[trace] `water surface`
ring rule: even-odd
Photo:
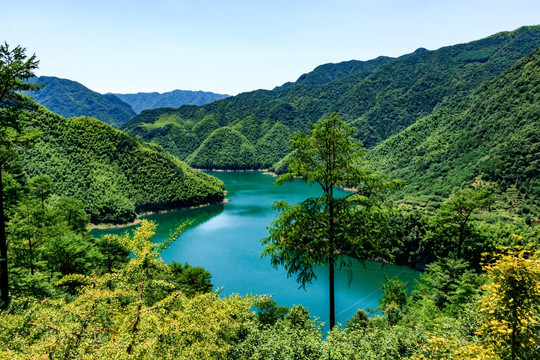
[[[290,203],[298,203],[310,196],[318,196],[321,192],[315,185],[311,187],[300,180],[277,187],[273,183],[276,178],[259,172],[208,172],[224,181],[227,192],[228,203],[146,216],[144,218],[155,221],[158,225],[154,241],[163,241],[173,229],[186,219],[195,219],[193,225],[182,234],[162,255],[166,262],[187,262],[194,266],[202,266],[212,273],[212,280],[215,289],[221,289],[222,295],[237,294],[267,294],[272,295],[277,304],[290,307],[295,304],[301,304],[309,309],[312,315],[327,323],[329,318],[328,281],[328,271],[326,267],[319,267],[316,272],[318,279],[304,290],[299,288],[295,277],[289,279],[285,270],[281,267],[276,270],[270,264],[270,258],[260,258],[263,247],[259,241],[268,235],[267,228],[275,218],[276,213],[270,207],[275,200],[284,200]],[[336,321],[343,324],[359,309],[372,309],[377,307],[382,294],[379,283],[384,282],[384,274],[390,277],[397,276],[411,285],[418,276],[418,272],[408,268],[369,262],[364,264],[353,260],[352,269],[352,282],[349,286],[348,271],[336,271]],[[95,236],[100,236],[106,233],[121,233],[134,227],[119,229],[95,230],[91,233]]]

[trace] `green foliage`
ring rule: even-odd
[[[44,85],[40,90],[32,94],[33,99],[50,110],[64,117],[85,116],[96,118],[110,125],[117,127],[133,118],[136,114],[133,110],[130,105],[112,95],[103,95],[89,89],[77,82],[61,78],[45,76],[42,76],[31,79],[31,83]]]
[[[255,149],[241,133],[229,127],[222,127],[212,132],[202,143],[199,148],[192,153],[186,160],[189,165],[196,168],[209,169],[214,169],[218,168],[234,170],[254,169],[258,167],[255,161]]]
[[[257,320],[259,324],[263,326],[268,325],[272,326],[279,320],[281,320],[288,314],[289,310],[287,307],[281,306],[276,306],[276,302],[272,300],[268,297],[264,297],[258,300],[256,305],[257,311]]]
[[[426,271],[422,274],[420,282],[414,296],[417,298],[429,299],[439,310],[456,311],[455,314],[459,314],[458,310],[464,305],[472,301],[477,297],[481,283],[477,274],[471,270],[468,263],[460,259],[443,258],[426,266]]]
[[[250,145],[255,146],[275,123],[279,122],[287,127],[290,132],[308,130],[308,125],[339,111],[343,119],[358,129],[357,137],[366,147],[370,148],[405,129],[419,119],[437,111],[441,107],[467,96],[479,86],[501,75],[519,60],[540,46],[540,26],[524,27],[512,32],[497,34],[478,41],[446,47],[433,51],[421,50],[396,58],[381,57],[368,61],[350,61],[337,64],[325,64],[302,76],[294,83],[288,83],[271,91],[261,90],[241,94],[199,107],[183,106],[177,109],[160,109],[145,111],[126,124],[123,129],[130,134],[162,144],[167,150],[176,155],[186,153],[181,143],[167,148],[160,139],[173,129],[162,126],[159,131],[142,126],[148,124],[159,126],[159,118],[165,113],[175,115],[187,130],[210,114],[219,118],[219,126],[234,126],[247,138]],[[256,159],[249,166],[267,168],[272,164]],[[443,164],[436,171],[447,172],[452,176],[452,166]],[[231,168],[230,163],[217,162],[213,168]],[[442,186],[440,195],[448,196],[453,189]],[[221,148],[215,147],[212,157],[218,158]],[[252,123],[244,133],[244,122]],[[459,132],[447,140],[459,139]],[[455,182],[461,185],[461,177],[456,177]],[[464,147],[464,139],[455,146]],[[445,184],[432,184],[434,188]],[[197,138],[201,142],[207,138]],[[259,125],[260,131],[254,131]]]
[[[254,298],[233,296],[222,299],[214,293],[199,294],[190,299],[180,292],[174,290],[174,285],[162,279],[160,274],[169,273],[169,268],[158,255],[163,245],[153,243],[151,239],[155,226],[145,220],[133,234],[108,240],[118,241],[128,248],[134,256],[123,269],[101,275],[70,275],[63,278],[59,284],[78,282],[77,294],[70,301],[47,299],[43,300],[21,299],[15,302],[8,311],[0,313],[0,357],[27,359],[42,357],[100,359],[108,358],[125,359],[159,358],[164,359],[225,359],[233,347],[241,340],[240,335],[254,324],[254,316],[249,310],[254,304]]]
[[[488,345],[492,346],[502,359],[531,359],[540,357],[540,328],[539,324],[540,306],[540,252],[533,249],[518,246],[510,248],[500,248],[500,253],[496,254],[492,260],[485,264],[484,269],[487,273],[489,281],[482,289],[486,291],[479,306],[479,310],[484,316],[484,321],[479,331]]]
[[[262,137],[256,142],[256,152],[259,164],[274,164],[287,155],[289,151],[290,140],[290,131],[288,127],[277,121],[272,128]]]
[[[12,210],[7,229],[9,236],[9,267],[11,275],[11,292],[15,297],[34,296],[38,298],[63,296],[65,292],[72,293],[74,284],[62,288],[56,287],[55,282],[66,275],[75,273],[80,274],[101,273],[109,269],[108,262],[112,252],[105,251],[107,247],[99,246],[94,239],[87,235],[88,218],[81,202],[70,198],[61,198],[54,194],[49,194],[53,184],[47,176],[38,176],[28,181],[28,191]],[[116,248],[116,264],[125,264],[129,254],[125,249]]]
[[[390,324],[396,324],[400,317],[401,317],[408,300],[408,294],[405,288],[407,284],[402,282],[396,277],[390,279],[385,275],[386,284],[380,283],[382,290],[383,296],[380,300],[380,304],[379,308],[387,317]]]
[[[3,173],[9,169],[10,165],[16,157],[16,152],[19,147],[30,142],[36,134],[25,130],[21,120],[22,114],[21,108],[26,99],[20,95],[20,91],[36,90],[38,86],[26,83],[28,79],[34,76],[33,71],[39,66],[35,54],[29,57],[25,55],[26,49],[20,46],[10,49],[8,43],[3,43],[0,47],[0,309],[7,307],[10,301],[9,292],[9,283],[6,226],[7,215],[4,205],[4,188]]]
[[[487,208],[494,203],[494,198],[490,193],[489,189],[481,187],[469,188],[460,190],[453,194],[449,199],[442,203],[440,208],[434,218],[438,233],[437,235],[441,240],[452,243],[447,246],[451,248],[456,246],[456,254],[457,258],[461,258],[462,254],[462,249],[466,240],[467,234],[471,232],[469,224],[475,220],[474,212],[478,210]]]
[[[311,320],[308,310],[301,306],[293,306],[288,314],[278,321],[272,326],[254,327],[250,327],[244,341],[233,348],[228,355],[228,359],[299,359],[322,359],[325,355],[322,350],[321,341],[322,336],[320,331],[316,324]]]
[[[53,190],[56,194],[74,198],[83,202],[92,222],[122,223],[134,220],[136,213],[189,206],[223,201],[223,183],[215,178],[194,170],[165,152],[161,148],[140,142],[94,119],[85,117],[65,119],[38,106],[30,105],[27,114],[27,125],[43,133],[33,147],[20,154],[22,162],[27,173],[31,176],[44,174],[49,176],[54,182]]]
[[[384,318],[366,318],[362,320],[360,327],[356,321],[354,326],[348,326],[344,329],[335,328],[329,332],[328,336],[323,346],[325,355],[320,359],[337,359],[341,360],[350,359],[360,360],[383,359],[387,360],[398,359],[405,359],[414,353],[414,348],[413,343],[418,336],[415,329],[411,329],[397,326],[392,327],[386,322]]]
[[[211,292],[213,287],[211,280],[212,275],[202,267],[197,266],[193,267],[187,263],[183,264],[173,261],[169,266],[169,268],[172,273],[174,280],[174,282],[177,286],[187,297],[191,298],[198,294],[202,294]]]
[[[382,143],[365,156],[370,167],[405,180],[407,184],[398,196],[407,200],[413,194],[439,195],[447,198],[455,189],[478,181],[494,183],[496,193],[513,198],[510,212],[519,211],[523,214],[538,214],[540,194],[538,181],[540,172],[538,142],[540,131],[538,123],[540,76],[540,50],[535,50],[500,77],[483,85],[470,95],[450,107],[442,108],[430,116],[420,119],[412,126]],[[530,224],[536,216],[531,215]]]
[[[386,213],[382,210],[381,203],[385,192],[395,186],[396,182],[390,181],[363,168],[358,165],[363,152],[353,137],[354,130],[346,125],[336,113],[328,119],[323,120],[312,126],[309,134],[298,132],[292,135],[291,148],[293,152],[287,162],[289,172],[280,176],[275,183],[281,184],[299,177],[309,183],[318,183],[324,194],[317,198],[309,198],[296,205],[290,205],[283,201],[274,202],[274,209],[279,211],[278,218],[269,229],[269,236],[261,241],[266,246],[262,256],[270,256],[273,267],[283,265],[287,271],[288,276],[296,274],[298,283],[303,288],[315,278],[314,266],[328,264],[330,271],[330,327],[335,326],[334,293],[334,265],[349,267],[351,262],[346,256],[351,256],[361,259],[384,259],[389,257],[389,253],[382,245],[384,234],[388,234]],[[341,198],[334,196],[334,189],[338,186],[348,186],[356,189],[351,194]]]

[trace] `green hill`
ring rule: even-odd
[[[103,95],[89,89],[77,82],[70,80],[46,76],[42,76],[31,79],[31,83],[38,84],[40,83],[45,85],[39,91],[30,93],[34,100],[52,111],[65,117],[82,116],[87,116],[96,118],[113,126],[117,127],[131,119],[136,115],[131,106],[113,95]]]
[[[204,105],[213,101],[229,97],[229,95],[210,92],[201,91],[173,90],[173,91],[162,93],[155,92],[147,93],[126,94],[112,93],[112,94],[130,105],[137,114],[146,109],[151,109],[169,107],[175,108],[184,105]]]
[[[224,196],[224,187],[221,181],[191,168],[155,145],[147,144],[128,136],[104,123],[89,117],[64,118],[36,104],[30,106],[27,116],[27,128],[38,130],[41,134],[34,146],[22,152],[21,157],[24,168],[30,177],[45,174],[51,177],[55,186],[54,192],[60,195],[73,197],[81,200],[94,223],[104,222],[119,223],[133,220],[137,213],[218,202],[222,201]]]
[[[446,197],[457,187],[477,181],[484,181],[496,183],[499,191],[513,191],[515,195],[511,206],[521,205],[524,215],[540,211],[540,47],[519,62],[507,72],[496,79],[483,85],[470,95],[421,119],[405,130],[381,143],[367,154],[366,158],[371,167],[405,180],[407,184],[402,191],[402,196],[432,195]]]
[[[196,168],[211,169],[219,168],[232,170],[247,169],[252,166],[256,169],[257,165],[254,147],[250,144],[246,137],[236,130],[228,127],[222,127],[212,132],[203,142],[198,149],[185,159],[188,164]]]
[[[436,110],[468,95],[480,85],[501,75],[520,59],[540,46],[540,26],[521,28],[511,32],[503,32],[478,41],[446,47],[433,51],[419,49],[413,53],[397,58],[382,57],[368,61],[353,61],[319,66],[314,71],[303,75],[294,83],[288,83],[273,90],[259,90],[234,96],[202,106],[183,106],[178,109],[166,109],[146,110],[124,125],[123,129],[130,134],[162,145],[164,149],[184,159],[196,150],[204,140],[194,133],[193,128],[196,124],[211,115],[219,126],[234,126],[245,121],[251,124],[237,129],[254,147],[278,121],[292,131],[307,129],[309,122],[315,122],[338,111],[344,119],[359,129],[359,138],[369,149]],[[170,136],[171,131],[182,132],[184,137],[197,140],[178,143]],[[255,158],[247,168],[259,166],[265,168],[271,166],[272,162]],[[217,146],[214,151],[222,151]],[[227,167],[218,163],[217,167]],[[174,127],[182,127],[180,131]]]

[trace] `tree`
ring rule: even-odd
[[[407,305],[408,299],[408,294],[406,289],[407,283],[403,283],[396,277],[391,279],[385,274],[386,283],[380,283],[383,294],[383,296],[380,300],[380,305],[378,308],[387,316],[389,323],[396,324],[403,314],[405,306]]]
[[[491,346],[498,352],[502,359],[538,359],[540,355],[540,327],[538,321],[540,313],[540,251],[525,247],[516,246],[514,247],[500,247],[501,253],[495,254],[493,260],[485,264],[483,268],[487,273],[489,281],[483,288],[486,292],[479,305],[479,311],[484,315],[485,319],[479,331],[487,345]]]
[[[179,236],[189,222],[182,224],[162,243],[152,242],[156,225],[144,219],[133,233],[120,236],[105,236],[110,242],[119,242],[131,252],[132,256],[123,268],[99,275],[94,272],[86,274],[71,274],[62,278],[57,285],[70,286],[76,283],[74,296],[68,298],[18,298],[13,300],[14,306],[0,313],[0,359],[219,359],[229,359],[228,353],[243,340],[242,336],[255,324],[255,316],[251,311],[257,299],[251,296],[242,297],[235,295],[222,299],[217,293],[198,294],[190,299],[172,283],[163,278],[163,274],[170,274],[170,269],[160,256],[160,252]]]
[[[197,294],[204,294],[212,291],[213,286],[211,282],[212,274],[202,267],[198,266],[193,267],[186,262],[184,265],[175,261],[173,261],[169,266],[173,276],[175,284],[185,295],[191,298]]]
[[[35,54],[29,57],[25,55],[26,49],[19,46],[10,51],[8,44],[4,43],[0,48],[0,294],[0,309],[6,308],[9,303],[9,281],[7,261],[7,237],[5,227],[6,221],[2,180],[2,172],[7,163],[13,159],[16,146],[27,142],[31,136],[22,130],[20,120],[20,111],[11,103],[22,98],[19,92],[38,89],[36,85],[25,83],[28,79],[34,76],[33,72],[38,66],[39,61],[36,60]]]
[[[266,247],[261,256],[270,256],[273,267],[283,265],[290,276],[297,273],[297,281],[303,288],[315,278],[314,265],[328,264],[329,271],[330,327],[335,326],[334,278],[335,266],[350,267],[350,256],[360,259],[375,259],[390,258],[389,252],[381,245],[381,240],[388,231],[387,223],[388,213],[382,206],[385,192],[396,186],[399,182],[389,180],[383,176],[375,174],[359,165],[363,151],[354,137],[354,130],[343,122],[338,114],[334,114],[329,118],[321,121],[311,127],[309,135],[299,132],[292,134],[291,148],[293,152],[287,161],[289,171],[278,178],[276,183],[281,184],[299,177],[310,184],[317,183],[324,193],[319,197],[312,197],[294,206],[282,201],[274,203],[273,208],[279,211],[278,219],[269,228],[269,237],[261,240]],[[348,195],[340,198],[334,194],[335,187],[350,187],[355,189]]]
[[[442,204],[434,220],[439,227],[439,231],[443,237],[450,238],[456,238],[456,250],[457,258],[462,258],[462,249],[465,239],[466,231],[473,217],[475,211],[487,208],[494,202],[494,198],[486,187],[478,187],[476,188],[469,188],[460,190]]]

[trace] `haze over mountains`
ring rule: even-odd
[[[173,90],[173,91],[161,93],[156,92],[146,93],[141,92],[134,94],[129,94],[111,93],[131,106],[138,115],[142,110],[169,107],[176,108],[182,105],[204,105],[223,98],[229,97],[229,95],[223,94],[217,94],[212,92],[180,90]]]
[[[161,107],[171,107],[176,108],[182,105],[203,105],[230,96],[200,91],[176,90],[164,93],[111,94],[101,94],[91,90],[76,81],[49,76],[34,77],[30,82],[43,85],[42,89],[28,94],[37,102],[63,117],[82,116],[87,116],[96,118],[115,127],[119,127],[143,110]]]

